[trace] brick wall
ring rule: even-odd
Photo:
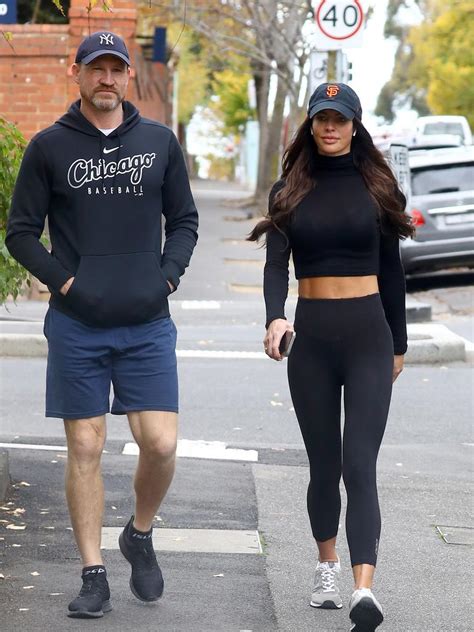
[[[71,0],[68,25],[8,25],[8,30],[13,33],[13,41],[11,46],[0,36],[0,114],[17,125],[28,139],[40,130],[50,125],[66,111],[70,103],[79,97],[77,86],[68,75],[68,70],[73,62],[77,47],[84,36],[101,29],[113,31],[123,37],[131,55],[134,75],[129,85],[127,98],[135,104],[143,115],[171,126],[171,79],[167,66],[148,61],[144,58],[141,48],[135,41],[136,17],[136,3],[125,0],[115,0],[113,12],[105,12],[100,8],[94,9],[88,17],[85,0]]]

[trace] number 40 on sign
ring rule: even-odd
[[[361,46],[364,20],[363,10],[359,0],[323,0],[318,2],[315,8],[315,19],[317,30],[315,44],[319,50],[334,50]]]

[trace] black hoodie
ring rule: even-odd
[[[48,286],[51,292],[51,306],[90,325],[104,327],[137,324],[169,315],[167,296],[170,292],[168,280],[176,287],[188,264],[197,240],[198,218],[181,149],[172,131],[163,125],[140,117],[138,110],[130,102],[123,102],[124,122],[107,137],[83,116],[78,100],[58,122],[36,135],[27,147],[17,179],[8,222],[6,243],[11,255],[35,276]],[[47,215],[52,251],[48,252],[40,241]],[[76,277],[65,297],[58,291],[71,276]],[[162,251],[162,214],[165,218],[165,243]]]

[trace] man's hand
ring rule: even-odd
[[[73,282],[75,277],[70,277],[66,282],[60,289],[60,293],[65,296],[66,296]]]
[[[293,326],[284,319],[275,319],[270,324],[267,330],[263,343],[266,354],[271,358],[277,361],[283,360],[283,355],[282,357],[279,351],[279,345],[283,336],[286,331],[293,331]]]
[[[396,380],[402,371],[403,370],[404,362],[404,355],[395,355],[394,358],[393,372],[392,383]]]

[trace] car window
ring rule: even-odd
[[[439,122],[429,123],[424,126],[423,131],[424,135],[443,134],[447,134],[458,135],[462,137],[464,136],[464,132],[462,124],[453,122],[443,122]]]
[[[448,192],[470,190],[474,190],[474,163],[467,163],[465,164],[460,164],[433,166],[417,169],[412,169],[411,176],[412,191],[413,195],[421,195]]]

